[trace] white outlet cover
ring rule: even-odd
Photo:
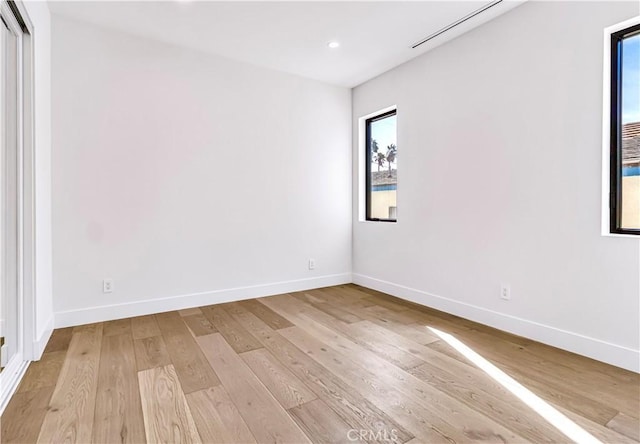
[[[103,282],[103,293],[109,293],[113,292],[114,283],[113,279],[104,279]]]
[[[506,300],[510,300],[511,298],[511,296],[510,285],[506,284],[502,284],[501,286],[500,297],[501,299]]]

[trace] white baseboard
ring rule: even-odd
[[[55,313],[55,328],[59,328],[118,319],[215,304],[305,290],[349,283],[352,281],[351,273],[343,273],[298,280],[279,282],[262,285],[226,289],[174,296],[166,298],[145,300],[119,304],[92,307]]]
[[[42,356],[42,355],[51,336],[54,328],[54,315],[51,315],[47,322],[46,321],[45,326],[41,335],[33,341],[32,352],[30,356],[31,360],[39,360]]]
[[[28,367],[29,363],[23,359],[21,355],[17,354],[12,357],[7,364],[7,365],[0,374],[0,414],[1,416],[9,401],[15,392]]]
[[[354,273],[353,278],[353,283],[455,315],[565,350],[585,356],[638,373],[640,369],[640,351],[579,334],[491,310],[411,288],[401,285]]]

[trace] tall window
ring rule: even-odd
[[[611,84],[610,137],[610,232],[615,233],[640,235],[640,23],[611,34]]]
[[[397,221],[397,206],[396,202],[397,186],[397,155],[396,132],[396,111],[394,110],[367,119],[365,124],[366,128],[366,220],[393,222]]]

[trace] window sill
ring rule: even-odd
[[[604,232],[600,234],[602,237],[623,238],[631,239],[640,240],[640,235],[636,234],[628,234],[618,233]]]
[[[396,221],[390,220],[371,220],[361,219],[357,222],[364,223],[376,224],[389,225],[394,225],[398,223],[397,219]]]

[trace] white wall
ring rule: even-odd
[[[349,281],[351,264],[351,165],[350,90],[316,82],[84,24],[53,15],[53,190],[54,288],[57,326],[83,323]],[[114,278],[114,293],[102,293],[102,278]],[[316,259],[316,270],[308,271],[307,258]]]
[[[638,14],[638,3],[588,2],[529,2],[437,49],[356,88],[353,93],[353,129],[357,130],[357,118],[396,103],[398,110],[398,224],[359,222],[357,218],[357,180],[354,176],[353,269],[356,282],[608,362],[639,371],[640,251],[638,240],[600,236],[602,83],[603,28]],[[512,300],[508,302],[499,299],[500,282],[511,284]]]
[[[53,325],[52,265],[51,200],[51,20],[47,2],[23,2],[34,28],[33,42],[34,46],[34,71],[35,177],[35,271],[36,275],[35,294],[35,341],[33,351],[33,358],[39,358],[49,338]]]

